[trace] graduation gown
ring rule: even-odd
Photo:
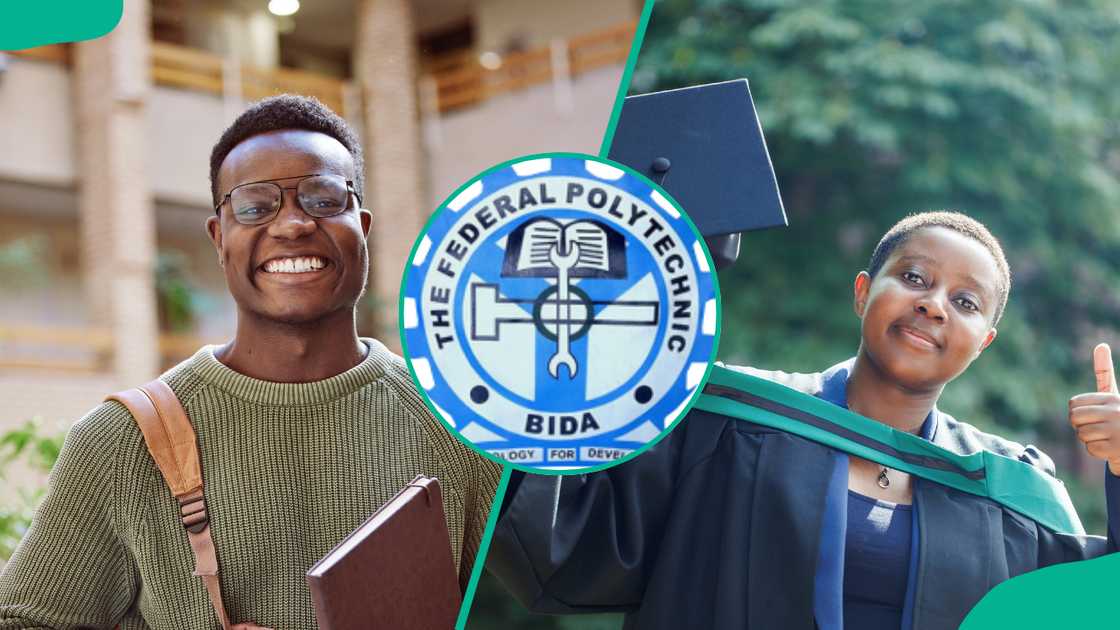
[[[814,590],[822,539],[822,521],[837,454],[833,449],[786,432],[695,409],[660,443],[632,460],[598,473],[565,476],[517,475],[508,492],[488,556],[487,566],[528,609],[542,613],[626,612],[626,629],[728,628],[814,630]],[[956,629],[974,604],[1000,581],[1043,566],[1107,553],[1112,545],[1103,537],[1057,533],[993,501],[914,477],[915,561],[911,566],[907,618],[915,630]],[[1053,474],[1053,462],[1040,451],[989,435],[936,410],[931,441],[961,455],[985,449],[1023,460]],[[816,395],[844,363],[823,374],[791,374],[736,368]]]

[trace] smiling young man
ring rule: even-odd
[[[197,433],[212,537],[216,544],[224,605],[233,621],[286,629],[317,627],[304,572],[417,474],[438,477],[443,489],[447,524],[462,585],[469,576],[499,476],[499,468],[461,444],[430,414],[412,384],[402,360],[376,340],[357,337],[355,310],[369,271],[366,237],[377,221],[362,205],[362,150],[346,123],[315,100],[285,95],[255,103],[234,122],[214,147],[210,163],[215,212],[205,225],[237,307],[237,333],[227,345],[204,348],[162,376],[183,405]],[[68,436],[46,496],[29,531],[0,577],[0,629],[81,627],[164,628],[213,628],[219,623],[202,582],[193,575],[194,560],[176,501],[162,478],[129,411],[120,403],[107,401],[81,420]]]
[[[1003,504],[869,461],[777,428],[695,408],[666,438],[638,458],[601,472],[573,477],[513,476],[487,564],[528,608],[551,613],[626,611],[626,629],[695,628],[929,630],[956,629],[972,606],[998,582],[1042,566],[1113,551],[1120,518],[1120,479],[1107,476],[1111,540],[1053,530]],[[735,368],[786,385],[901,431],[917,434],[933,444],[923,458],[945,451],[957,455],[988,451],[1029,464],[1043,475],[1053,475],[1053,462],[1037,450],[982,432],[936,409],[944,386],[958,376],[992,343],[1009,293],[1010,273],[1001,247],[984,226],[959,213],[934,212],[908,216],[887,232],[876,247],[867,270],[855,276],[853,306],[862,331],[856,356],[821,373],[803,375]],[[1070,399],[1070,418],[1091,453],[1120,472],[1120,402],[1109,362],[1098,356],[1096,366],[1111,386]],[[1045,507],[1068,515],[1068,499]]]

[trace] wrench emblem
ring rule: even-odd
[[[554,378],[559,378],[559,367],[565,365],[568,369],[568,379],[575,378],[579,366],[570,351],[571,305],[569,299],[569,272],[578,262],[580,249],[577,243],[569,239],[563,239],[568,241],[568,252],[561,252],[563,241],[557,241],[549,253],[549,261],[558,268],[557,301],[557,349],[548,362],[549,373]]]

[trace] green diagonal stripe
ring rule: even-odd
[[[619,84],[611,114],[601,145],[599,153],[599,157],[607,157],[610,149],[624,102],[644,39],[654,4],[654,0],[646,0],[633,39],[625,68]]]
[[[512,467],[507,465],[503,467],[501,476],[492,501],[490,511],[479,548],[476,554],[475,561],[463,599],[458,617],[455,626],[455,630],[463,630],[466,626],[474,598],[497,523],[502,503],[513,471]]]

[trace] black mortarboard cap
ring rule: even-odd
[[[730,265],[738,255],[740,232],[788,225],[770,160],[746,79],[730,81],[633,96],[625,99],[615,131],[608,157],[640,172],[659,184],[677,200],[703,234],[718,268]]]

